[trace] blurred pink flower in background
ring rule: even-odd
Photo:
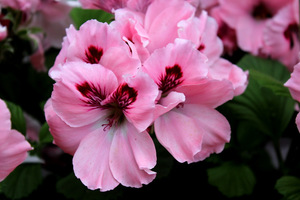
[[[4,40],[7,36],[7,30],[6,26],[2,26],[0,23],[0,41]]]
[[[35,41],[35,47],[33,55],[31,55],[29,59],[34,67],[37,71],[46,71],[44,53],[48,49],[52,47],[57,48],[61,48],[61,44],[65,33],[65,28],[69,27],[72,22],[69,15],[71,8],[67,3],[67,1],[47,0],[0,0],[0,4],[2,8],[10,7],[10,8],[24,12],[23,13],[23,20],[20,25],[19,29],[24,28],[40,28],[41,32],[30,34],[30,38]]]
[[[242,1],[238,0],[219,0],[220,8],[219,12],[220,16],[225,23],[236,31],[237,37],[238,46],[243,50],[251,53],[255,55],[260,55],[261,51],[265,46],[263,39],[263,35],[267,22],[275,16],[279,10],[292,1],[290,0],[276,0],[278,1],[270,0],[246,0]]]
[[[273,19],[267,22],[265,31],[264,32],[264,41],[266,46],[265,53],[270,55],[274,59],[278,60],[288,67],[289,71],[293,71],[294,65],[299,62],[300,43],[299,28],[299,0],[295,0],[290,3],[280,10],[278,12],[273,18]]]
[[[290,92],[292,96],[296,101],[300,102],[300,68],[300,63],[299,63],[294,66],[294,69],[289,80],[283,85],[287,87],[288,87]],[[299,131],[300,131],[300,114],[299,112],[296,118],[296,124]]]
[[[27,151],[33,150],[31,146],[26,140],[24,136],[20,132],[11,129],[10,113],[4,101],[0,99],[0,144],[0,181],[2,181],[19,165],[26,159],[27,155]]]
[[[147,8],[147,6],[154,0],[79,0],[83,8],[90,9],[101,9],[107,12],[112,12],[117,9],[122,8],[128,7],[129,8],[137,11],[141,11],[144,12]]]

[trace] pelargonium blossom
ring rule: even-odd
[[[283,85],[287,87],[288,87],[289,91],[290,91],[291,95],[296,101],[300,102],[300,78],[299,80],[300,74],[300,63],[299,63],[294,66],[294,69],[289,80]],[[300,114],[299,112],[296,118],[296,124],[299,131],[300,131]]]
[[[2,26],[0,23],[0,41],[4,40],[7,36],[7,30],[6,26]]]
[[[290,71],[293,71],[293,66],[299,62],[300,43],[299,32],[299,0],[295,0],[286,6],[280,10],[278,12],[273,18],[273,19],[267,22],[265,31],[264,32],[264,41],[266,45],[266,49],[265,50],[266,54],[269,54],[271,58],[276,59],[280,61],[287,66]]]
[[[27,155],[27,151],[33,150],[31,146],[26,140],[24,136],[19,132],[15,130],[11,129],[10,113],[4,101],[0,99],[0,155],[0,182],[4,180],[12,171],[26,159]]]
[[[126,44],[121,38],[120,34],[110,26],[105,23],[101,23],[95,20],[89,20],[81,26],[79,30],[76,30],[72,24],[66,32],[67,34],[63,41],[62,48],[60,52],[56,58],[54,65],[50,71],[50,75],[53,79],[57,78],[58,72],[63,64],[73,61],[79,61],[85,63],[96,64],[100,64],[112,70],[117,76],[119,79],[125,73],[134,73],[138,67],[139,61],[131,57],[131,53],[130,50]]]
[[[245,51],[250,52],[255,55],[259,55],[262,48],[264,48],[263,36],[263,32],[266,26],[266,24],[277,12],[292,0],[276,0],[278,1],[270,0],[242,0],[244,1],[236,0],[220,0],[220,15],[223,20],[232,28],[236,30],[237,36],[237,41],[240,48]]]
[[[141,11],[145,11],[147,8],[147,6],[154,0],[79,0],[83,8],[92,9],[101,9],[108,12],[112,12],[117,9],[121,8],[128,7],[135,10]]]
[[[73,155],[73,163],[75,175],[90,189],[99,189],[103,191],[111,190],[119,184],[131,187],[139,187],[152,181],[157,174],[150,170],[156,165],[156,154],[154,144],[150,136],[146,131],[148,127],[153,121],[154,115],[155,101],[158,95],[158,90],[156,85],[151,78],[144,73],[140,71],[133,75],[124,75],[123,79],[118,78],[115,73],[99,64],[93,64],[81,62],[67,62],[60,71],[60,77],[55,84],[51,98],[48,102],[45,107],[46,118],[55,143],[65,151]]]
[[[209,66],[205,63],[207,58],[194,47],[192,43],[186,40],[181,40],[177,39],[175,44],[170,44],[165,47],[155,51],[144,64],[144,69],[157,84],[161,92],[161,96],[156,107],[156,118],[154,124],[155,133],[159,141],[174,157],[177,161],[191,163],[203,160],[212,153],[218,153],[222,151],[226,142],[229,142],[230,136],[230,127],[228,122],[225,117],[215,110],[216,107],[233,98],[234,94],[230,81],[224,79],[220,80],[212,79],[207,76]]]

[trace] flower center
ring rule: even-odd
[[[300,40],[299,35],[299,28],[297,24],[295,22],[294,24],[290,24],[284,32],[284,37],[288,40],[290,41],[290,49],[294,49],[293,48],[295,44],[295,43],[294,39],[296,38],[292,36],[295,35],[298,40]]]
[[[101,102],[106,98],[106,96],[101,90],[100,86],[95,86],[94,84],[86,82],[81,83],[83,84],[77,84],[76,87],[78,91],[82,94],[82,96],[86,97],[86,99],[82,101],[84,102],[90,106],[96,108],[102,108]]]
[[[159,86],[159,90],[163,91],[161,92],[164,93],[165,93],[169,91],[177,86],[183,82],[182,76],[183,78],[183,73],[181,67],[177,64],[173,65],[175,66],[165,68],[165,73],[159,77],[159,83],[156,84]]]
[[[101,48],[99,48],[95,46],[92,45],[88,47],[88,48],[85,52],[86,59],[85,57],[84,61],[88,63],[95,64],[99,63],[100,60],[103,54],[103,49]]]
[[[257,20],[264,20],[268,18],[271,18],[272,16],[272,14],[263,3],[259,3],[259,4],[255,6],[252,12],[252,16]]]
[[[133,88],[129,87],[127,83],[121,84],[115,91],[113,94],[107,97],[102,91],[100,87],[88,82],[84,82],[81,84],[77,84],[76,87],[79,92],[86,98],[82,101],[93,108],[98,108],[108,110],[107,123],[103,124],[104,130],[118,124],[122,123],[125,119],[124,112],[131,108],[131,104],[135,102],[137,98],[138,91]]]
[[[106,124],[101,125],[104,126],[104,130],[113,126],[114,125],[121,124],[125,119],[125,117],[124,112],[128,112],[126,111],[132,107],[130,105],[136,101],[138,93],[138,91],[133,88],[129,87],[127,83],[123,83],[125,84],[120,85],[117,89],[105,103],[104,101],[105,107],[110,109],[110,113],[107,118],[108,123]]]

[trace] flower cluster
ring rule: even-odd
[[[224,116],[215,109],[234,97],[243,93],[247,85],[247,73],[228,61],[220,57],[223,51],[223,44],[217,35],[218,27],[216,21],[207,15],[206,11],[200,12],[188,2],[183,0],[157,0],[153,1],[125,1],[114,10],[115,20],[108,25],[94,20],[87,21],[77,31],[72,25],[67,29],[61,50],[49,74],[55,82],[52,94],[45,106],[45,115],[56,145],[73,156],[73,165],[75,174],[89,189],[111,190],[120,184],[130,187],[140,187],[151,182],[157,174],[152,170],[156,163],[156,152],[153,140],[154,133],[160,144],[165,147],[177,161],[190,163],[203,160],[213,153],[220,153],[230,138],[230,125]],[[85,1],[97,5],[95,1]]]
[[[299,60],[298,54],[300,50],[299,33],[299,0],[280,0],[276,1],[270,0],[247,0],[243,1],[235,0],[219,0],[219,3],[214,7],[210,9],[210,14],[218,20],[220,27],[220,37],[225,40],[224,44],[228,47],[226,48],[230,53],[238,46],[243,50],[259,56],[268,57],[278,60],[288,67],[289,71],[293,71],[293,67]]]

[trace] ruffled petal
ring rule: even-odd
[[[2,100],[0,98],[0,124],[1,122],[0,129],[0,133],[3,134],[7,133],[11,128],[11,119],[10,121],[11,115],[9,109],[7,107],[6,103]]]
[[[109,163],[112,171],[113,175],[118,182],[125,186],[138,188],[145,184],[151,183],[157,174],[150,169],[154,167],[156,162],[156,158],[154,146],[153,142],[147,132],[140,132],[133,126],[129,123],[126,123],[124,126],[116,128],[114,131],[114,136],[113,141],[111,147]]]
[[[220,153],[223,149],[226,142],[229,142],[230,138],[230,127],[228,122],[225,117],[215,110],[209,107],[191,104],[184,104],[183,106],[174,109],[158,118],[155,122],[155,132],[159,141],[179,162],[183,162],[187,161],[189,163],[196,162],[204,159],[212,153]]]
[[[214,79],[221,80],[227,80],[231,82],[234,90],[234,95],[237,96],[243,93],[245,90],[248,84],[248,71],[243,71],[242,69],[226,60],[222,58],[219,58],[214,64],[210,66],[208,76]]]
[[[0,146],[0,181],[4,180],[12,171],[26,159],[27,155],[27,151],[29,151],[33,149],[22,134],[15,130],[12,130],[7,132],[7,134],[3,132],[0,133],[0,141],[2,141],[2,143]]]
[[[52,95],[52,105],[55,112],[67,125],[74,127],[78,127],[90,124],[98,120],[107,115],[107,111],[101,108],[101,101],[116,89],[118,85],[117,79],[113,72],[99,65],[92,64],[94,65],[78,62],[70,62],[65,64],[61,75],[61,80],[54,84],[54,87]]]
[[[299,102],[300,102],[300,70],[300,63],[298,63],[298,64],[294,66],[294,70],[291,74],[291,78],[283,85],[286,87],[288,87],[291,94],[293,98]]]
[[[49,126],[50,133],[51,133],[54,139],[54,143],[61,148],[64,152],[74,155],[74,154],[78,147],[81,141],[84,137],[98,128],[96,124],[98,124],[97,123],[75,128],[71,127],[61,120],[54,111],[52,105],[51,99],[49,99],[45,105],[44,109],[47,122]]]
[[[93,190],[95,189],[99,189],[102,191],[106,191],[114,189],[119,183],[114,177],[111,171],[109,164],[109,155],[111,150],[112,138],[112,132],[107,132],[102,129],[99,129],[89,134],[81,141],[79,146],[73,158],[73,162],[74,170],[76,177],[80,179],[84,185]]]

